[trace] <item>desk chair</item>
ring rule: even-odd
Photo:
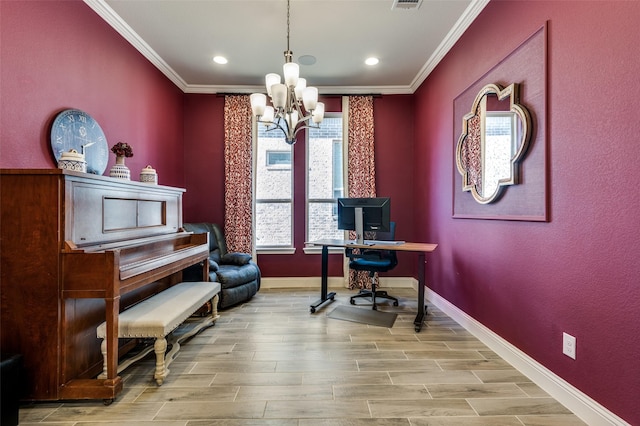
[[[398,299],[390,295],[385,291],[376,290],[376,283],[375,272],[386,272],[394,268],[397,264],[397,260],[396,251],[392,250],[366,249],[361,249],[359,254],[353,253],[353,249],[347,248],[345,253],[350,259],[349,265],[350,269],[361,271],[367,271],[372,280],[372,285],[371,290],[363,289],[357,294],[350,297],[350,304],[355,305],[355,298],[371,298],[373,304],[372,309],[377,310],[376,298],[380,298],[394,300],[393,305],[398,306]],[[379,240],[388,241],[394,240],[395,236],[395,222],[391,222],[389,232],[377,232],[375,239]]]

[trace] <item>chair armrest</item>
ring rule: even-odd
[[[221,257],[220,262],[223,264],[231,264],[241,266],[248,264],[252,259],[251,255],[245,253],[241,253],[234,252],[230,253],[227,253]]]
[[[219,267],[218,263],[211,259],[208,259],[209,267],[209,271],[211,272],[215,272],[219,270]]]

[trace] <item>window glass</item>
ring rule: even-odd
[[[337,198],[342,197],[344,192],[343,165],[342,120],[341,114],[327,113],[320,129],[312,129],[308,130],[307,149],[307,241],[328,238],[336,238],[340,240],[343,236],[343,231],[337,229]]]
[[[263,125],[259,125],[256,152],[256,209],[255,218],[256,248],[277,247],[292,247],[293,243],[292,228],[293,230],[292,213],[293,206],[292,189],[293,169],[291,160],[293,151],[291,146],[286,143],[281,132],[266,132]]]

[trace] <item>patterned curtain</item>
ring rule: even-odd
[[[376,197],[375,172],[374,135],[373,96],[349,96],[348,101],[348,160],[347,176],[348,196],[352,198],[361,197]],[[349,289],[371,288],[371,280],[367,272],[349,270]],[[350,238],[355,240],[355,233],[351,232]]]
[[[253,211],[252,134],[252,113],[249,96],[245,95],[225,95],[224,118],[225,144],[225,217],[224,232],[229,251],[234,251],[253,254],[253,227],[252,223]]]

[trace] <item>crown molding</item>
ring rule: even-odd
[[[187,86],[187,83],[158,55],[124,20],[103,0],[82,0],[123,37],[158,69],[171,81],[184,92]]]
[[[472,0],[463,14],[458,20],[420,71],[414,80],[411,85],[411,93],[415,92],[459,39],[484,8],[488,4],[490,0]]]

